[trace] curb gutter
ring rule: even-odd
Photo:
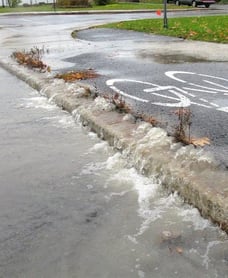
[[[157,11],[159,9],[141,9],[137,10],[90,10],[66,11],[58,11],[38,12],[20,12],[4,13],[0,14],[0,16],[23,16],[27,15],[32,16],[36,15],[40,16],[44,15],[70,15],[97,14],[112,14],[135,13],[152,13]],[[196,11],[196,10],[200,11],[202,9],[198,8],[191,8],[187,9],[168,9],[167,12],[175,12],[192,11]]]
[[[184,146],[179,143],[174,143],[173,138],[167,135],[165,131],[160,128],[152,127],[150,124],[142,122],[136,122],[128,115],[129,117],[112,109],[99,106],[98,103],[99,97],[94,100],[90,96],[95,93],[95,89],[91,86],[86,85],[79,82],[68,84],[61,80],[56,80],[52,77],[48,77],[47,74],[39,73],[18,65],[14,61],[4,60],[0,60],[0,66],[28,84],[33,88],[49,98],[60,107],[73,115],[79,115],[81,123],[87,126],[99,136],[120,151],[138,171],[147,176],[154,176],[160,180],[162,185],[170,192],[177,191],[182,198],[188,203],[199,209],[202,216],[219,225],[221,229],[228,233],[228,171],[219,168],[212,158],[210,159],[203,149],[194,148],[193,146]]]

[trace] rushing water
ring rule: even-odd
[[[1,73],[0,123],[1,127],[0,210],[0,277],[5,278],[62,277],[88,278],[167,277],[228,277],[228,240],[226,235],[207,220],[201,218],[197,210],[186,204],[175,194],[169,196],[154,177],[148,178],[137,172],[127,161],[123,155],[117,152],[94,134],[79,125],[77,114],[71,116],[28,87],[0,69]]]

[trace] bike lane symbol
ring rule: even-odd
[[[106,82],[106,83],[112,90],[121,95],[138,101],[146,103],[150,102],[151,104],[163,106],[176,107],[185,107],[190,106],[191,103],[189,99],[183,95],[184,91],[174,86],[161,86],[153,83],[140,81],[139,80],[123,79],[111,79],[107,81]],[[132,95],[121,90],[114,84],[117,83],[136,83],[146,85],[150,87],[142,91],[156,96],[161,97],[161,98],[171,100],[171,102],[151,102],[149,98],[135,97],[137,96]],[[163,93],[167,92],[167,91],[171,93],[172,96]]]
[[[169,71],[164,74],[170,78],[181,83],[183,85],[183,89],[189,93],[193,98],[197,98],[197,93],[202,93],[206,96],[203,98],[198,96],[198,100],[205,103],[200,105],[208,108],[214,108],[219,111],[226,112],[228,113],[228,106],[221,106],[214,102],[207,99],[207,96],[213,95],[217,98],[223,98],[223,105],[228,105],[228,79],[205,74],[200,74],[192,72],[178,71]],[[199,83],[195,82],[187,81],[189,76],[193,76]],[[191,102],[193,104],[199,105],[201,104],[197,103]]]
[[[177,71],[169,71],[164,74],[170,78],[181,83],[182,87],[181,88],[174,86],[162,86],[153,83],[130,79],[111,79],[106,81],[106,83],[112,90],[121,95],[138,101],[146,103],[150,102],[152,104],[161,106],[172,107],[187,107],[191,105],[191,104],[207,108],[213,108],[219,111],[226,112],[228,113],[228,106],[222,107],[216,103],[207,99],[207,96],[214,96],[218,94],[219,97],[223,96],[223,104],[227,103],[226,102],[226,98],[228,95],[228,81],[227,79],[203,74],[199,74],[191,72]],[[148,94],[148,96],[140,97],[132,95],[118,88],[118,86],[120,87],[122,82],[123,84],[130,83],[134,83],[144,85],[148,88],[146,88],[141,91]],[[195,83],[185,80],[190,76],[198,78],[200,84]],[[161,101],[151,101],[150,95],[156,96],[156,97],[161,99]],[[205,97],[200,97],[199,94],[203,95],[204,93]],[[184,75],[185,79],[178,77]]]

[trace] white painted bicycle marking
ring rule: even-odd
[[[219,92],[221,92],[228,93],[228,86],[225,86],[215,82],[216,81],[218,80],[219,81],[223,81],[228,82],[228,79],[203,74],[199,74],[191,72],[177,71],[169,71],[164,74],[170,78],[182,83],[188,83],[188,85],[190,85],[195,87],[197,88],[187,87],[183,87],[187,90],[199,91],[209,93],[216,94]],[[201,81],[207,84],[209,84],[213,86],[213,87],[204,86],[194,83],[190,82],[189,84],[186,80],[179,78],[176,77],[177,74],[181,74],[185,75],[187,74],[194,75],[202,77],[205,77],[210,79],[215,80],[215,81],[208,80],[206,79],[202,79]]]
[[[185,85],[181,88],[172,85],[164,86],[148,82],[138,80],[128,79],[111,79],[106,81],[107,86],[108,86],[115,92],[121,95],[141,102],[154,104],[155,105],[170,107],[187,107],[191,105],[196,105],[201,107],[210,108],[216,109],[216,110],[228,113],[228,107],[222,107],[218,104],[213,101],[209,101],[206,97],[198,97],[196,93],[203,93],[210,95],[214,99],[213,95],[224,96],[228,96],[228,79],[208,75],[204,74],[200,74],[192,72],[178,71],[169,71],[164,74],[170,78]],[[126,86],[127,83],[134,83],[149,86],[149,88],[142,89],[143,97],[134,96],[118,88],[122,84]],[[186,81],[189,75],[195,79],[199,79],[199,84]],[[150,95],[161,98],[162,101],[152,101]],[[224,104],[228,103],[224,97]],[[195,101],[189,100],[193,97]],[[184,76],[180,78],[179,75]],[[117,86],[116,83],[120,83]],[[144,93],[148,93],[148,96]]]
[[[126,79],[109,79],[111,80],[107,80],[106,83],[112,90],[121,95],[125,96],[129,98],[143,102],[149,102],[149,100],[144,99],[134,96],[128,94],[120,90],[115,86],[114,87],[114,83],[119,82],[134,82],[143,84],[148,83],[146,84],[151,84],[151,83],[139,81]]]
[[[161,96],[159,97],[170,99],[180,101],[177,103],[168,103],[156,102],[152,102],[152,104],[163,106],[174,107],[186,107],[190,105],[191,103],[189,99],[183,95],[181,94],[186,93],[186,92],[174,86],[160,86],[156,85],[158,86],[154,88],[145,89],[142,91],[150,93],[156,96]],[[156,91],[160,91],[167,90],[168,88],[168,92],[172,93],[173,94],[179,98],[168,96],[163,94],[157,93],[153,93]],[[182,93],[179,93],[180,92]]]

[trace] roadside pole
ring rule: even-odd
[[[53,8],[56,13],[56,0],[53,0]]]
[[[164,11],[163,26],[164,28],[168,29],[168,25],[167,10],[167,0],[163,0],[164,6]]]

